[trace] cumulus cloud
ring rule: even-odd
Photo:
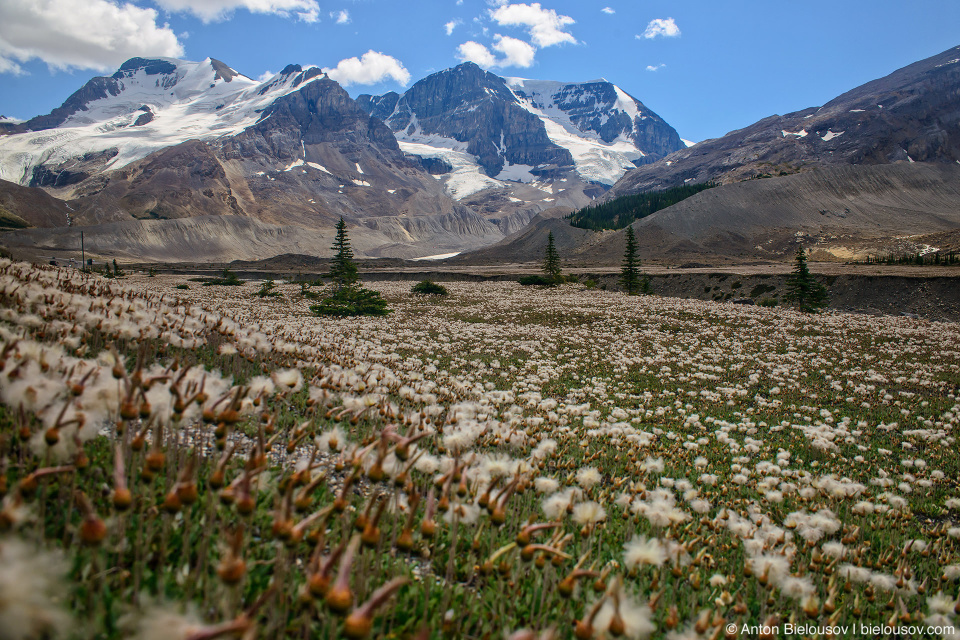
[[[529,4],[503,4],[490,12],[491,18],[502,26],[517,26],[526,27],[534,44],[541,48],[565,43],[578,44],[574,36],[565,30],[567,26],[575,23],[574,19],[568,16],[557,14],[555,10],[542,8],[539,2]]]
[[[522,40],[497,34],[492,48],[504,55],[503,59],[497,62],[497,66],[502,67],[513,66],[525,68],[530,67],[533,63],[536,49],[528,43]]]
[[[335,68],[323,68],[322,70],[334,80],[344,86],[355,84],[375,84],[390,78],[405,86],[410,80],[411,76],[400,61],[393,57],[370,49],[361,58],[353,57],[341,60]]]
[[[336,24],[349,24],[351,21],[351,19],[348,11],[344,9],[337,12],[331,12],[331,18],[335,18]]]
[[[490,68],[496,66],[497,60],[493,53],[484,45],[474,41],[468,41],[458,46],[458,58],[465,62],[473,62],[483,68]]]
[[[536,48],[522,40],[497,34],[496,33],[492,49],[504,55],[500,59],[484,45],[471,40],[458,46],[458,57],[463,61],[471,61],[484,68],[520,67],[525,68],[530,67],[534,61]]]
[[[604,7],[601,11],[606,14],[610,15],[615,14],[615,10],[613,8],[609,7]]]
[[[637,38],[653,39],[659,36],[668,37],[677,37],[681,35],[680,29],[676,24],[673,18],[662,19],[658,18],[650,21],[642,36],[637,36]]]
[[[117,4],[108,0],[0,0],[0,72],[22,73],[21,63],[34,59],[42,60],[54,69],[93,69],[103,71],[115,68],[126,59],[137,56],[152,56],[177,57],[183,55],[183,48],[174,32],[167,25],[157,26],[157,10],[138,7],[129,3]]]
[[[205,23],[226,19],[234,11],[238,9],[245,9],[253,13],[273,14],[287,17],[294,16],[305,22],[311,23],[319,20],[320,11],[317,0],[155,0],[159,6],[170,11],[190,13],[201,19]]]
[[[461,24],[461,22],[459,19],[455,19],[448,22],[444,24],[445,32],[446,30],[446,35],[451,36],[455,28]]]
[[[662,68],[666,66],[664,63],[662,63],[658,65],[647,65],[646,70],[651,72],[655,72]]]

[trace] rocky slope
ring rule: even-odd
[[[899,254],[936,248],[951,249],[951,232],[960,228],[960,166],[943,163],[900,163],[891,165],[822,167],[794,175],[742,182],[709,189],[633,223],[641,258],[673,263],[754,260],[789,260],[800,242],[819,260],[855,260],[890,252]],[[562,256],[583,265],[613,266],[620,263],[625,244],[624,231],[595,232],[571,227],[565,218],[540,219],[528,228],[495,245],[457,257],[460,262],[494,263],[534,261],[542,256],[548,232],[553,232]],[[927,246],[937,235],[944,235],[941,244]]]
[[[716,181],[730,183],[752,178],[792,174],[820,166],[859,164],[871,165],[898,162],[927,162],[960,163],[960,46],[903,68],[885,77],[862,85],[817,108],[811,108],[781,116],[775,115],[716,139],[704,141],[651,164],[627,172],[605,197],[655,190],[690,182]]]
[[[66,203],[51,196],[41,189],[25,187],[0,179],[0,228],[45,227],[67,226],[71,224],[76,213]]]

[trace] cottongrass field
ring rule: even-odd
[[[960,458],[956,439],[960,412],[960,326],[895,317],[825,314],[603,292],[572,284],[540,290],[509,283],[453,283],[448,299],[412,295],[409,282],[373,283],[394,309],[387,318],[331,319],[314,317],[298,285],[282,284],[279,298],[256,297],[256,286],[204,287],[171,276],[112,279],[0,261],[0,639],[79,638],[193,639],[234,638],[547,638],[926,637],[960,638]]]

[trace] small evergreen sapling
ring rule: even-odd
[[[632,226],[628,226],[626,233],[626,244],[619,283],[629,295],[648,294],[652,293],[649,277],[640,270],[641,262],[637,255],[637,242]]]
[[[279,291],[275,290],[275,283],[271,280],[267,280],[262,283],[260,288],[257,293],[260,298],[271,297],[278,297],[281,295]]]
[[[620,278],[620,284],[629,295],[639,295],[641,288],[640,261],[637,255],[637,245],[634,232],[632,226],[627,226],[626,237],[626,244]]]
[[[346,232],[346,225],[342,216],[336,226],[337,234],[333,246],[335,254],[330,266],[330,272],[325,276],[331,279],[336,290],[352,286],[358,282],[359,278],[357,266],[353,261],[353,253]]]
[[[423,280],[414,285],[411,290],[412,293],[424,295],[432,295],[447,296],[449,293],[446,287],[430,280]]]
[[[554,237],[551,230],[548,235],[548,240],[542,269],[550,284],[557,284],[561,282],[563,277],[561,269],[560,258],[555,245]]]
[[[309,307],[315,314],[341,317],[365,315],[380,316],[388,314],[390,310],[379,292],[360,287],[357,265],[353,262],[353,253],[346,232],[346,225],[342,217],[336,226],[337,233],[333,246],[335,253],[329,273],[324,276],[332,280],[332,291],[317,304]]]
[[[785,301],[796,303],[800,311],[814,313],[819,309],[827,306],[828,298],[828,293],[826,288],[823,284],[816,280],[809,270],[804,250],[801,245],[797,251],[795,258],[795,266],[791,275],[786,281],[786,292],[783,297]]]

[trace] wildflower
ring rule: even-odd
[[[798,600],[808,598],[815,594],[815,588],[810,579],[791,576],[787,576],[778,581],[778,585],[785,596]]]
[[[586,467],[579,470],[576,475],[577,483],[586,490],[590,489],[601,481],[601,476],[599,471],[594,467]]]
[[[651,612],[649,607],[645,602],[641,603],[628,596],[622,584],[618,580],[603,602],[603,604],[593,620],[594,630],[598,638],[606,637],[607,632],[612,637],[622,637],[632,640],[642,640],[648,638],[657,627],[651,619]]]
[[[695,512],[700,514],[704,514],[710,511],[712,507],[710,502],[707,500],[698,498],[694,500],[690,501],[690,508]]]
[[[749,561],[753,574],[759,577],[762,583],[771,582],[769,583],[778,584],[789,575],[790,567],[790,562],[785,556],[777,555],[757,555],[749,557]]]
[[[286,391],[297,392],[303,387],[303,377],[299,370],[294,367],[289,369],[279,370],[272,373],[271,377],[276,386]]]
[[[6,640],[27,640],[44,637],[60,637],[68,631],[69,618],[58,604],[64,598],[67,585],[65,578],[66,566],[59,555],[34,550],[18,539],[13,538],[0,541],[0,635]]]
[[[663,473],[665,468],[665,464],[662,458],[647,457],[642,467],[647,473]]]
[[[711,576],[709,580],[709,585],[713,588],[715,588],[726,585],[728,579],[723,575],[718,573]]]
[[[265,376],[256,376],[249,381],[249,397],[254,398],[262,396],[272,396],[275,391],[276,386],[273,380]]]
[[[564,495],[554,493],[542,501],[541,508],[545,516],[549,520],[554,520],[559,519],[565,514],[567,507],[570,503],[570,499]]]
[[[584,525],[593,525],[606,519],[606,511],[599,503],[592,501],[578,503],[574,506],[573,515],[573,519],[577,524]]]
[[[514,465],[512,460],[509,456],[503,455],[490,455],[483,458],[483,466],[484,470],[491,478],[502,477],[512,475]]]
[[[955,603],[952,598],[940,592],[935,595],[927,598],[927,607],[931,615],[941,614],[939,615],[951,616],[954,611]]]
[[[662,566],[667,559],[667,551],[657,538],[648,539],[644,536],[635,536],[624,545],[624,561],[626,566],[630,568],[637,568],[642,565]]]
[[[339,426],[337,426],[321,434],[316,440],[316,444],[321,451],[336,452],[342,450],[346,443],[346,438]]]
[[[559,482],[553,478],[543,477],[537,477],[534,481],[534,488],[539,493],[549,495],[555,492],[559,489]]]

